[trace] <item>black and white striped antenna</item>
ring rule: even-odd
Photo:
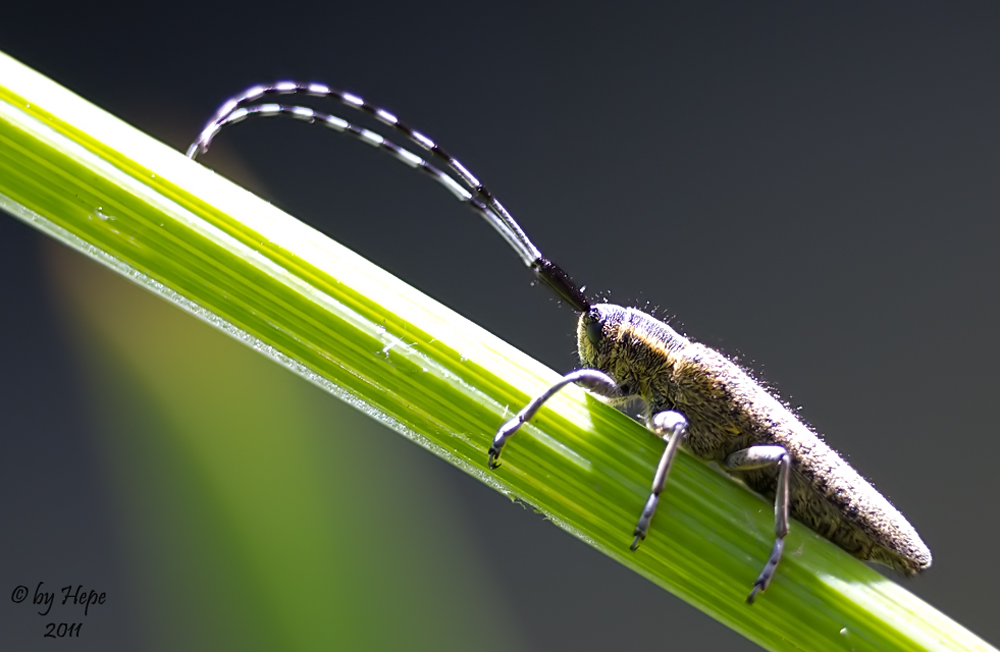
[[[582,291],[562,269],[544,257],[497,198],[459,161],[450,155],[432,139],[402,122],[392,113],[368,103],[355,94],[316,83],[279,82],[272,85],[253,86],[223,103],[186,152],[187,157],[194,159],[207,151],[216,135],[224,128],[253,117],[289,117],[313,124],[319,124],[348,135],[389,154],[398,161],[429,175],[488,222],[505,240],[540,279],[579,312],[587,311],[591,305]],[[298,95],[334,99],[346,106],[362,111],[401,134],[444,164],[460,181],[422,158],[371,130],[357,126],[337,116],[305,107],[259,102],[266,97],[275,95]]]

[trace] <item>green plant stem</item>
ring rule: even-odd
[[[640,426],[574,387],[560,394],[508,445],[501,470],[486,470],[486,451],[495,428],[558,375],[307,226],[0,53],[0,208],[109,266],[283,364],[501,492],[529,503],[565,530],[769,649],[986,650],[992,648],[945,616],[805,528],[793,524],[785,559],[771,588],[750,608],[743,601],[774,540],[772,506],[726,477],[684,454],[678,459],[650,538],[635,555],[628,548],[663,443]]]

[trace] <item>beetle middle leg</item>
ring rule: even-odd
[[[757,594],[766,590],[774,574],[782,555],[785,537],[788,532],[789,510],[789,491],[791,458],[784,447],[776,445],[758,445],[731,453],[725,461],[725,466],[728,470],[739,471],[747,471],[774,465],[778,465],[778,473],[775,502],[775,542],[769,559],[755,582],[752,590],[747,598],[747,603],[752,604]]]
[[[664,488],[669,470],[678,448],[685,435],[688,423],[685,417],[676,411],[668,410],[656,414],[648,419],[648,427],[656,433],[669,439],[654,476],[651,493],[644,508],[634,531],[634,539],[630,547],[632,551],[636,551],[642,541],[646,538],[652,519],[655,514],[661,494]]]

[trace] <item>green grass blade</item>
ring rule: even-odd
[[[772,506],[719,473],[684,454],[678,460],[651,536],[636,555],[628,552],[633,528],[663,444],[639,425],[576,388],[561,393],[509,445],[499,472],[485,470],[486,452],[494,429],[529,398],[555,380],[557,374],[305,225],[8,58],[0,54],[0,207],[210,322],[343,399],[499,491],[533,505],[562,528],[769,649],[982,650],[992,649],[953,621],[803,527],[793,525],[782,565],[771,588],[750,608],[743,601],[769,551],[773,536]],[[483,628],[502,626],[483,614]]]

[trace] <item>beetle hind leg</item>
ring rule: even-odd
[[[757,594],[766,590],[774,575],[783,553],[784,539],[788,532],[789,512],[789,491],[791,458],[784,447],[776,445],[759,445],[734,452],[726,458],[725,465],[728,470],[741,471],[752,470],[777,465],[778,473],[775,501],[775,541],[769,559],[755,582],[751,591],[746,600],[748,604],[753,604]]]

